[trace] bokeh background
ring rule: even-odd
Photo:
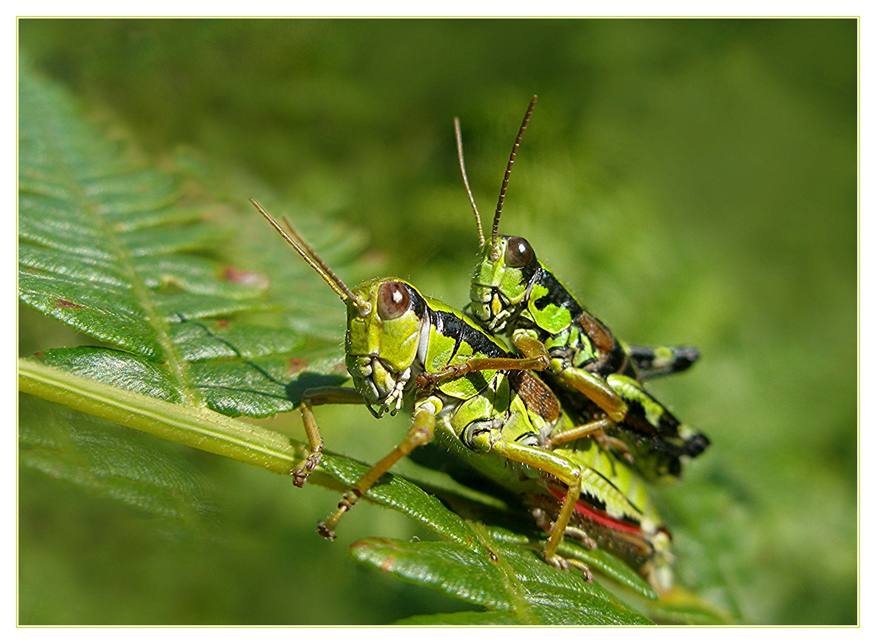
[[[275,204],[295,204],[367,236],[368,259],[384,273],[409,278],[425,292],[461,307],[476,249],[475,226],[455,160],[452,118],[462,118],[469,176],[482,213],[492,212],[511,144],[531,94],[540,98],[515,165],[502,221],[502,232],[524,235],[574,292],[621,337],[634,343],[692,343],[703,357],[689,373],[652,384],[652,390],[686,421],[705,430],[713,444],[680,482],[657,495],[684,551],[694,551],[725,591],[714,599],[752,624],[849,624],[857,622],[857,21],[824,20],[20,20],[18,46],[30,64],[132,140],[146,162],[170,166],[194,155],[245,185],[262,185]],[[209,455],[184,454],[214,503],[208,540],[27,469],[19,471],[19,621],[23,623],[384,623],[405,615],[462,609],[462,604],[359,568],[343,555],[345,544],[365,535],[401,536],[415,532],[404,518],[376,507],[357,508],[335,545],[321,541],[313,526],[337,500],[334,491],[292,489],[283,478]],[[405,425],[363,422],[360,410],[319,410],[328,445],[354,457],[377,458],[392,446]],[[87,340],[23,308],[20,313],[20,354]],[[242,217],[251,217],[244,193],[218,194]],[[685,580],[698,586],[696,569]]]

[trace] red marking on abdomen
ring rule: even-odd
[[[644,533],[639,525],[624,520],[611,517],[604,511],[598,509],[589,504],[585,501],[579,499],[576,503],[575,507],[576,511],[583,515],[588,517],[596,523],[607,526],[611,529],[626,532],[632,534],[644,536]],[[561,501],[565,498],[565,493],[554,487],[549,487],[549,489],[556,498]]]

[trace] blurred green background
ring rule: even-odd
[[[531,94],[540,99],[518,156],[504,211],[502,232],[524,235],[582,301],[630,343],[694,343],[703,355],[691,372],[651,387],[682,419],[705,430],[713,444],[681,482],[658,495],[682,551],[698,552],[699,562],[730,591],[716,600],[739,611],[747,624],[848,624],[857,622],[857,22],[850,20],[19,20],[19,49],[40,73],[60,84],[92,112],[121,127],[150,163],[167,164],[196,155],[246,185],[264,185],[266,207],[289,202],[361,230],[382,273],[409,278],[426,293],[462,306],[476,249],[475,227],[456,163],[451,119],[461,117],[469,177],[482,213],[492,212],[514,135]],[[22,468],[19,480],[19,621],[25,623],[383,623],[406,615],[462,609],[464,605],[359,568],[343,556],[345,545],[364,535],[404,536],[415,531],[404,518],[374,507],[356,509],[335,545],[321,541],[313,526],[336,501],[336,492],[292,489],[283,478],[204,454],[186,455],[214,506],[203,537]],[[379,458],[399,437],[405,421],[361,426],[362,410],[319,410],[328,446],[359,458]],[[86,340],[21,309],[21,354]],[[229,189],[225,198],[240,216],[253,217],[244,195]],[[709,588],[697,570],[682,567],[681,578],[692,587]]]

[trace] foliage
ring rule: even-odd
[[[288,411],[305,384],[339,382],[342,323],[336,300],[248,209],[245,197],[256,196],[278,214],[288,214],[348,281],[391,271],[455,305],[464,301],[475,235],[454,159],[451,118],[461,116],[469,173],[481,210],[488,213],[521,112],[532,92],[541,98],[511,181],[503,228],[526,235],[572,288],[622,337],[633,342],[692,342],[704,356],[691,374],[653,385],[660,398],[709,435],[714,444],[681,484],[659,492],[663,515],[674,532],[680,582],[744,621],[771,623],[853,623],[855,619],[855,51],[855,21],[108,21],[21,21],[21,44],[38,68],[64,85],[89,109],[85,119],[56,86],[33,79],[27,58],[20,73],[20,247],[22,297],[42,312],[19,310],[20,355],[42,352],[21,373],[49,378],[36,391],[64,406],[23,395],[20,404],[20,618],[23,623],[379,623],[439,612],[444,623],[518,622],[541,609],[514,593],[522,613],[493,602],[474,614],[469,604],[346,566],[312,529],[337,499],[334,491],[290,491],[287,479],[153,439],[97,418],[124,419],[154,405],[168,411],[149,425],[157,433],[183,425],[190,439],[205,427],[223,427],[212,447],[221,454],[246,427],[252,439],[237,457],[281,470],[301,447],[278,430],[301,437],[295,413],[255,425],[228,417]],[[459,548],[453,540],[409,542],[422,531],[397,513],[359,506],[338,534],[372,567],[391,549]],[[401,426],[349,410],[319,410],[329,446],[369,462],[387,452]],[[629,607],[661,620],[694,620],[695,602],[683,597],[661,611],[603,573],[598,580]],[[505,534],[486,512],[472,526],[501,553]],[[72,382],[88,409],[74,409],[62,389]],[[525,547],[501,560],[538,563]],[[87,488],[123,503],[98,502],[75,489]],[[404,478],[435,479],[409,464]],[[369,603],[358,602],[357,584],[369,583]]]
[[[187,202],[174,176],[137,167],[70,109],[68,100],[27,71],[22,74],[19,282],[20,299],[42,312],[113,346],[51,349],[18,365],[21,391],[97,417],[81,424],[68,421],[69,412],[50,408],[59,421],[43,425],[34,401],[27,400],[20,431],[22,464],[160,516],[183,519],[204,514],[197,481],[185,475],[184,464],[134,437],[113,432],[103,421],[111,421],[187,445],[287,474],[307,450],[282,436],[229,419],[224,416],[260,416],[288,409],[318,373],[296,368],[302,337],[290,331],[224,319],[263,308],[269,279],[192,254],[214,242],[198,205]],[[497,541],[482,528],[468,524],[418,488],[400,479],[380,487],[369,497],[418,520],[452,543],[364,540],[353,546],[354,557],[380,570],[436,587],[497,612],[493,618],[480,614],[438,617],[442,620],[529,624],[648,623],[595,585],[546,565],[536,553],[538,540],[520,538]],[[609,576],[653,600],[655,593],[613,558],[596,556],[589,558]],[[365,469],[339,457],[328,457],[322,469],[346,485],[352,485]],[[341,383],[345,378],[334,370],[321,381]]]

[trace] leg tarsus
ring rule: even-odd
[[[572,568],[574,568],[580,572],[584,577],[586,582],[591,583],[595,580],[588,566],[579,560],[562,557],[558,555],[553,555],[551,559],[546,559],[546,562],[561,570],[568,571]]]
[[[322,455],[322,445],[317,449],[311,451],[308,455],[296,468],[292,473],[294,485],[300,488],[304,486],[310,473],[318,466],[321,461]]]
[[[597,542],[589,536],[589,534],[583,529],[575,526],[567,525],[564,530],[564,535],[574,537],[581,542],[584,547],[588,549],[594,549],[598,547]],[[546,511],[540,508],[535,508],[532,512],[537,526],[547,533],[551,533],[554,527],[554,523],[550,518]]]
[[[591,583],[594,581],[593,575],[589,568],[585,563],[575,559],[565,559],[566,567],[566,571],[571,567],[575,567],[584,577],[586,582]]]
[[[309,445],[309,453],[297,466],[291,473],[294,485],[298,487],[304,486],[310,473],[318,466],[322,458],[323,444],[315,418],[312,411],[312,406],[328,404],[364,404],[364,399],[355,389],[343,387],[315,387],[305,390],[302,395],[301,408],[302,420]]]
[[[294,485],[300,488],[304,486],[310,473],[319,465],[322,457],[323,443],[311,408],[313,401],[306,390],[302,400],[301,412],[303,423],[310,447],[310,451],[306,457],[292,472]]]

